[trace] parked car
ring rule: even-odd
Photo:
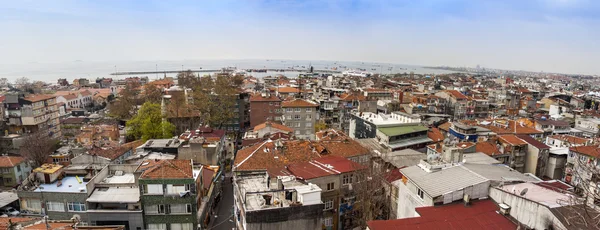
[[[5,207],[1,209],[0,208],[0,213],[4,215],[11,216],[16,216],[20,215],[20,212],[14,208],[12,207]]]

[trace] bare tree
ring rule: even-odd
[[[232,121],[235,117],[235,106],[238,95],[236,88],[232,80],[232,77],[228,75],[218,75],[215,81],[210,77],[204,77],[199,80],[199,84],[197,84],[193,95],[194,107],[198,110],[205,121],[212,126],[216,128],[222,128],[222,126]]]
[[[177,77],[178,85],[182,88],[194,88],[197,83],[198,83],[199,79],[191,70],[186,70],[188,71],[185,71],[178,73],[176,77]]]
[[[355,198],[353,203],[351,200],[347,202],[352,208],[342,214],[343,222],[341,223],[343,229],[349,229],[358,227],[361,229],[366,229],[368,221],[375,220],[387,219],[389,210],[389,201],[386,196],[384,186],[387,173],[379,167],[365,167],[365,169],[355,172],[355,178],[357,182],[352,184],[352,189],[346,197],[350,196]]]
[[[129,83],[131,84],[126,84],[125,88],[121,91],[119,96],[116,101],[112,101],[109,107],[111,116],[118,119],[125,120],[130,119],[135,113],[135,109],[137,105],[140,105],[139,95],[140,91],[139,84],[137,83]]]
[[[580,148],[590,148],[588,147],[598,148],[595,146],[583,146],[579,147],[572,147],[571,151],[575,150],[576,154],[571,163],[567,163],[565,180],[575,186],[575,191],[561,191],[569,194],[568,199],[560,200],[557,202],[563,206],[563,211],[560,212],[558,217],[562,219],[568,226],[564,226],[568,228],[571,226],[578,228],[593,229],[600,229],[600,159],[591,157],[580,153]]]
[[[37,132],[29,134],[25,137],[21,146],[19,150],[20,154],[27,159],[33,162],[33,167],[37,167],[45,163],[49,156],[56,150],[56,146],[57,142],[55,139],[52,139],[46,130],[38,130]]]

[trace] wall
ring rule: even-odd
[[[555,155],[548,158],[548,164],[546,168],[545,176],[546,176],[553,179],[560,179],[558,180],[563,179],[566,162],[566,156],[563,157],[558,155]]]
[[[553,225],[555,229],[566,229],[554,216],[546,206],[539,204],[535,202],[509,193],[497,188],[490,188],[489,195],[497,204],[503,203],[510,206],[510,216],[514,218],[521,223],[526,225],[531,228],[538,229],[548,229],[549,225]]]
[[[527,152],[525,158],[525,168],[524,173],[530,173],[536,175],[536,169],[538,165],[538,161],[539,153],[540,150],[532,145],[528,145],[527,150]]]
[[[195,181],[192,179],[158,179],[154,180],[148,179],[140,179],[139,182],[141,198],[142,208],[146,208],[147,205],[168,204],[192,204],[192,214],[166,214],[149,215],[143,214],[144,224],[166,223],[168,227],[170,223],[192,223],[195,227],[198,222],[197,217],[198,219],[197,213],[198,207],[196,201],[196,196]],[[190,184],[191,196],[184,197],[165,195],[144,195],[143,188],[145,184],[163,184],[163,190],[166,191],[166,184]]]
[[[322,219],[324,204],[317,204],[313,205],[301,206],[294,207],[280,208],[267,209],[245,212],[246,221],[246,229],[251,230],[289,229],[322,229]]]
[[[317,117],[317,108],[313,107],[311,108],[306,108],[302,107],[300,112],[296,112],[296,108],[283,108],[284,112],[285,120],[284,124],[289,127],[294,129],[294,134],[297,138],[315,140],[315,135],[314,128]],[[294,117],[295,115],[299,115],[300,119],[295,121]],[[295,126],[296,122],[300,124],[300,128]],[[306,119],[307,115],[311,115],[311,119]],[[311,124],[310,127],[306,127],[307,122]],[[287,112],[287,109],[292,109],[292,112]],[[305,111],[308,109],[310,109],[310,112]],[[288,115],[291,116],[291,119],[288,118]]]
[[[400,180],[393,183],[394,185],[398,187],[398,194],[397,205],[398,203],[396,214],[398,219],[414,217],[419,217],[420,215],[414,210],[418,207],[433,206],[431,205],[425,205],[424,201],[422,200],[414,193]]]
[[[86,203],[86,200],[88,197],[87,193],[67,193],[45,192],[21,191],[17,192],[21,203],[21,207],[25,207],[24,200],[33,198],[41,200],[44,202],[51,201],[64,203],[64,208],[65,212],[46,212],[50,219],[55,220],[67,220],[71,219],[75,215],[79,215],[81,219],[80,220],[87,223],[90,223],[89,218],[87,212],[69,212],[68,209],[67,202],[77,202]],[[87,204],[86,207],[87,210]]]
[[[253,127],[262,123],[266,122],[269,117],[273,117],[270,121],[277,123],[281,123],[281,121],[274,118],[277,117],[281,117],[282,113],[280,109],[281,109],[280,102],[278,101],[274,102],[260,101],[250,101],[250,126]],[[275,111],[280,110],[279,113]]]
[[[91,211],[92,212],[88,212],[90,222],[88,223],[91,225],[95,225],[99,224],[98,221],[127,221],[129,224],[129,230],[135,230],[138,228],[145,229],[143,222],[143,218],[142,211],[138,211],[132,212],[134,211],[120,212],[112,213],[104,211],[99,212],[95,212]]]

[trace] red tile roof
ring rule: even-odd
[[[11,221],[14,224],[29,224],[33,223],[37,220],[39,220],[39,218],[21,217],[0,217],[0,229],[9,229],[8,226]]]
[[[498,137],[500,138],[500,140],[511,145],[525,145],[528,143],[526,142],[514,135],[502,135]]]
[[[268,121],[261,124],[257,125],[252,129],[255,131],[257,131],[265,128],[270,125],[273,128],[290,133],[294,131],[295,130],[291,128],[281,124],[269,122]]]
[[[513,230],[517,228],[516,224],[497,212],[498,208],[496,204],[491,200],[481,200],[472,202],[470,206],[465,207],[462,203],[455,203],[447,205],[428,207],[424,207],[416,208],[416,212],[421,216],[419,217],[391,220],[384,220],[370,221],[367,223],[369,230],[393,230],[416,229],[426,230],[430,229],[434,230],[445,229],[451,230],[458,229],[508,229]]]
[[[342,131],[333,129],[326,129],[318,132],[316,132],[316,139],[319,140],[342,140],[347,139],[347,135]]]
[[[543,143],[535,139],[528,135],[518,135],[517,137],[521,139],[531,145],[539,149],[550,149],[550,147]]]
[[[400,171],[399,169],[393,169],[385,175],[385,180],[389,183],[391,183],[397,180],[402,179],[403,175]],[[404,168],[403,166],[402,168]]]
[[[295,100],[288,101],[284,101],[282,102],[282,106],[283,108],[288,107],[317,107],[318,105],[318,104],[301,99],[293,99]]]
[[[287,170],[293,175],[302,179],[307,180],[322,177],[333,175],[340,175],[340,174],[354,171],[365,168],[359,164],[342,157],[332,156],[327,156],[309,161],[292,164],[287,167]]]
[[[449,93],[449,94],[457,99],[468,99],[467,97],[460,92],[456,90],[447,90],[445,91]]]
[[[23,157],[17,156],[0,156],[0,168],[5,168],[14,167],[20,164],[25,160]]]
[[[441,132],[440,129],[434,127],[434,128],[429,129],[429,130],[427,134],[429,138],[433,140],[433,142],[439,142],[444,140],[444,136]]]
[[[590,156],[597,158],[600,158],[600,149],[598,145],[593,145],[591,146],[584,146],[570,147],[569,149],[570,151],[585,155]]]
[[[132,150],[132,147],[124,146],[119,146],[121,147],[107,148],[109,149],[96,148],[89,150],[89,154],[94,155],[95,155],[110,159],[110,160],[114,160],[123,155],[129,151]]]
[[[210,189],[211,184],[213,179],[216,174],[216,172],[212,169],[205,167],[203,167],[202,170],[202,181],[204,189]]]
[[[590,142],[590,139],[587,139],[570,135],[554,135],[549,138],[551,138],[564,141],[573,144],[577,144],[582,145],[587,143]]]
[[[340,95],[340,99],[344,101],[366,101],[366,97],[362,94],[359,92],[351,92],[353,93],[344,94]]]
[[[142,171],[140,178],[143,179],[192,179],[193,177],[192,160],[179,160],[171,159],[169,160],[150,160],[144,161],[138,169],[138,171]]]
[[[298,93],[301,91],[297,88],[293,87],[281,87],[277,88],[277,90],[279,93]]]
[[[48,94],[36,94],[32,95],[29,95],[23,99],[31,102],[35,102],[42,101],[50,99],[57,97],[56,96]]]
[[[314,148],[309,141],[299,140],[281,142],[284,146],[277,149],[274,141],[268,140],[239,150],[236,155],[234,162],[235,170],[242,171],[264,170],[271,168],[283,167],[290,164],[298,162],[305,162],[320,157],[318,153],[314,151]]]
[[[504,154],[502,153],[501,153],[496,144],[489,141],[485,141],[487,142],[477,142],[476,145],[476,151],[484,153],[490,156],[499,155]]]

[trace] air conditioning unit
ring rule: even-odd
[[[505,216],[510,214],[510,206],[506,204],[502,203],[500,204],[499,205],[500,209],[499,212],[500,214],[505,215]]]

